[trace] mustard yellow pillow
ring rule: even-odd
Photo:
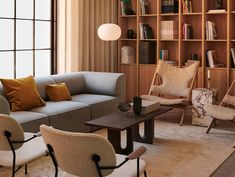
[[[60,83],[58,84],[46,85],[46,91],[48,96],[50,100],[55,101],[71,100],[71,96],[69,91],[65,83]]]
[[[34,80],[33,76],[29,76],[29,77],[17,79],[0,79],[2,83],[4,89],[4,93],[9,102],[10,106],[12,111],[24,111],[37,107],[43,106],[46,104],[40,96],[36,88],[35,80]]]

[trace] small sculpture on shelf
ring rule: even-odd
[[[223,9],[223,0],[215,0],[215,9]]]

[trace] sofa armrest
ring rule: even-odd
[[[4,99],[4,97],[0,95],[0,114],[5,114],[10,115],[10,107],[8,101],[7,101],[5,97]]]
[[[87,93],[100,94],[115,96],[116,96],[120,99],[120,103],[121,102],[125,101],[126,97],[126,79],[125,74],[121,73],[114,73],[96,72],[84,72],[85,82],[85,90]]]

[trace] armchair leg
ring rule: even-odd
[[[180,122],[180,126],[184,125],[183,124],[183,123],[187,109],[187,107],[183,109],[183,111]]]
[[[27,165],[26,163],[25,168],[25,174],[28,174]]]
[[[206,134],[208,134],[213,125],[216,121],[216,120],[217,119],[213,118],[210,124],[207,129]]]
[[[147,173],[145,169],[144,173],[144,177],[147,177]]]

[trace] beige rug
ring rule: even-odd
[[[228,131],[213,129],[210,134],[205,134],[206,128],[187,125],[180,127],[178,124],[169,122],[155,120],[155,137],[154,144],[150,145],[138,143],[135,143],[135,148],[141,145],[147,146],[147,152],[143,157],[147,162],[148,165],[147,170],[149,177],[209,177],[212,172],[217,169],[224,160],[227,159],[234,150],[231,146],[235,139],[235,133],[230,132]],[[54,177],[54,169],[49,157],[46,157],[34,162],[29,165],[28,175],[24,175],[22,169],[17,173],[17,177]],[[0,177],[5,177],[10,176],[10,171],[4,168],[0,168]],[[102,130],[96,133],[106,136],[106,130]]]

